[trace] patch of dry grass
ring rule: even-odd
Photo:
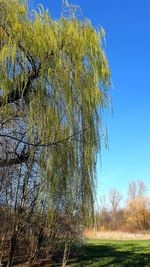
[[[100,231],[90,230],[86,230],[85,233],[85,237],[91,239],[109,240],[150,240],[150,232],[138,232],[134,233],[119,231]]]

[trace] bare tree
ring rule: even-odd
[[[146,193],[147,189],[147,188],[143,180],[138,180],[137,183],[138,193],[137,191],[138,196],[142,196]]]
[[[99,229],[104,230],[109,229],[110,224],[111,220],[110,212],[108,208],[108,205],[106,195],[101,195],[99,199],[99,203],[98,208],[96,214],[97,229]]]
[[[129,199],[134,199],[136,197],[137,193],[137,186],[135,181],[133,180],[131,181],[130,182],[128,188],[128,195]]]
[[[146,186],[143,180],[139,180],[137,181],[134,180],[130,181],[128,188],[128,197],[129,199],[133,199],[137,197],[143,196],[146,192],[147,190]]]
[[[112,225],[113,227],[117,227],[117,214],[119,210],[119,206],[122,198],[122,196],[119,191],[115,188],[111,188],[109,192],[109,195],[108,195],[111,208],[112,218]]]
[[[121,199],[122,199],[122,196],[119,191],[115,188],[111,188],[109,192],[109,199],[111,206],[112,211],[114,214],[118,211]]]

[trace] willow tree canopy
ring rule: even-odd
[[[109,98],[110,72],[106,56],[102,46],[103,30],[96,31],[88,19],[79,19],[75,14],[75,9],[68,4],[64,8],[68,11],[62,14],[58,20],[54,20],[49,14],[48,10],[44,10],[42,6],[35,10],[30,12],[25,1],[13,0],[0,0],[0,116],[1,126],[0,130],[1,148],[0,167],[19,166],[24,169],[23,164],[32,161],[32,169],[37,170],[37,176],[42,186],[38,193],[43,198],[43,192],[47,193],[47,198],[50,203],[55,192],[60,192],[64,195],[68,193],[70,204],[73,198],[76,204],[80,206],[82,211],[91,210],[93,203],[93,198],[95,179],[95,171],[96,157],[100,148],[101,120],[102,110],[108,106]],[[8,150],[9,156],[6,152],[5,141],[9,143]]]

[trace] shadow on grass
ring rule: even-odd
[[[144,267],[142,266],[150,267],[150,249],[148,243],[145,247],[138,245],[137,245],[130,243],[130,245],[125,244],[119,245],[111,244],[105,243],[107,244],[89,244],[83,247],[78,258],[70,260],[69,265],[71,267],[82,267],[86,266],[93,267],[133,267],[137,266],[138,267]]]

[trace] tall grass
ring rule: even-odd
[[[90,230],[86,230],[85,233],[85,238],[93,239],[108,240],[150,240],[150,231],[148,232],[137,232],[133,233],[120,231],[102,231]]]

